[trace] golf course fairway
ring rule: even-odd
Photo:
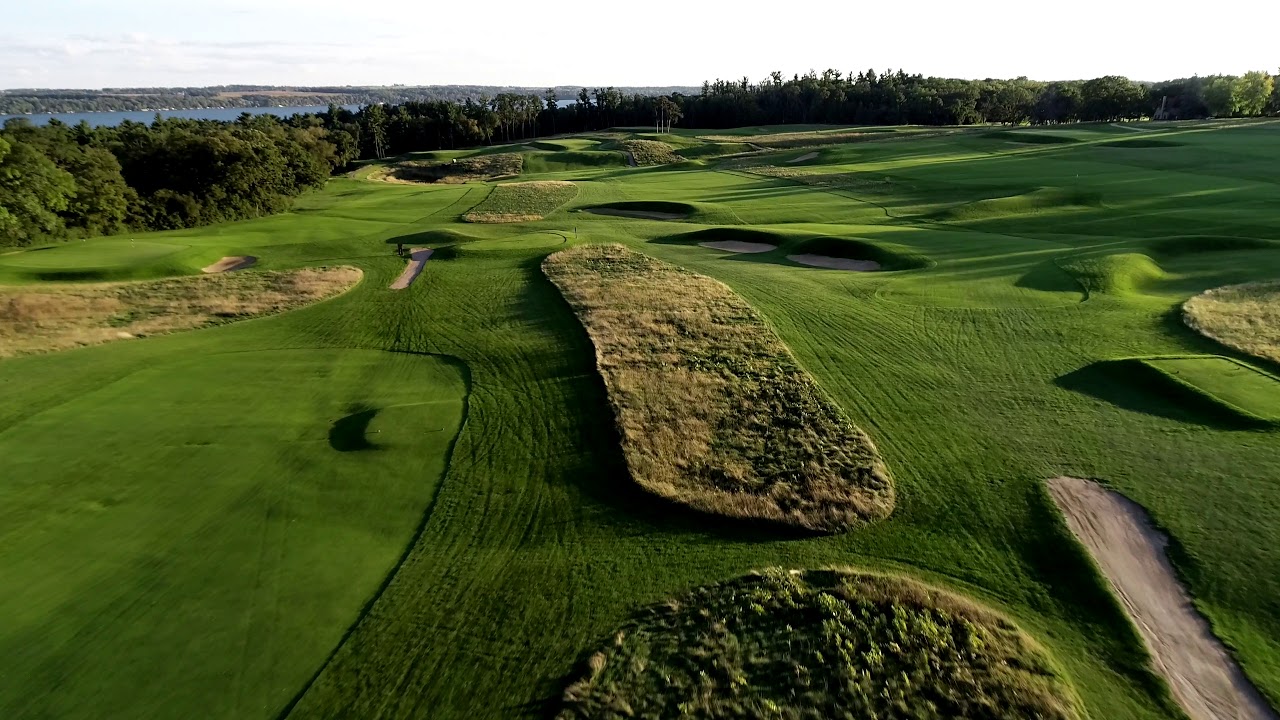
[[[227,256],[258,259],[239,274],[337,265],[360,268],[364,279],[343,294],[288,312],[201,329],[0,361],[0,718],[541,718],[603,705],[566,705],[566,690],[589,686],[595,656],[683,658],[614,639],[659,608],[776,568],[802,573],[812,613],[845,612],[821,596],[820,571],[895,577],[989,612],[1012,657],[1031,657],[1053,683],[1045,704],[1064,717],[1159,720],[1183,714],[1121,602],[1046,490],[1045,478],[1089,478],[1136,504],[1165,536],[1169,566],[1230,657],[1272,708],[1280,706],[1280,438],[1272,425],[1224,422],[1211,408],[1154,390],[1118,359],[1202,358],[1158,368],[1257,416],[1280,417],[1276,399],[1257,396],[1280,372],[1272,360],[1221,344],[1183,323],[1182,303],[1210,289],[1279,279],[1280,121],[1151,122],[1141,134],[1110,124],[1028,129],[959,128],[945,133],[847,128],[673,130],[682,161],[653,167],[547,158],[656,136],[626,129],[474,151],[530,155],[517,182],[550,183],[492,195],[498,183],[433,184],[336,177],[282,215],[186,230],[112,237],[0,255],[0,283],[24,286],[191,275]],[[870,440],[893,481],[892,513],[838,533],[802,532],[700,513],[645,492],[630,475],[596,345],[542,265],[548,256],[584,244],[610,244],[726,286],[829,405]],[[394,248],[432,251],[411,284],[390,290],[407,265]],[[919,624],[922,632],[964,637],[966,611]],[[767,673],[744,672],[746,695],[768,699]],[[686,635],[704,643],[720,637],[713,617]],[[700,245],[711,241],[756,242],[749,254]],[[783,623],[751,632],[782,636],[789,614],[760,603]],[[792,662],[784,643],[767,642],[768,662]],[[688,363],[750,363],[711,351]],[[497,214],[509,222],[465,222],[469,212]],[[754,617],[750,601],[736,599],[733,617]],[[816,267],[788,257],[841,258]],[[982,685],[1000,698],[1018,684]],[[808,425],[779,415],[798,436]],[[729,465],[706,476],[737,477]]]

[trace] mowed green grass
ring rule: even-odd
[[[1222,403],[1247,415],[1271,422],[1280,421],[1280,379],[1245,364],[1223,357],[1199,357],[1149,358],[1141,361],[1152,367]]]
[[[352,293],[305,310],[188,334],[0,362],[0,433],[68,403],[91,402],[131,373],[195,361],[216,369],[223,353],[353,349],[447,361],[467,381],[466,417],[432,501],[415,506],[387,487],[375,453],[341,452],[365,498],[408,519],[380,570],[344,613],[311,616],[277,664],[303,669],[254,695],[253,675],[167,672],[164,683],[141,684],[153,668],[186,668],[192,655],[217,668],[251,666],[244,649],[221,642],[239,608],[269,608],[224,589],[256,587],[260,576],[235,553],[207,584],[224,610],[176,632],[92,607],[97,597],[133,592],[180,616],[184,605],[165,585],[183,574],[158,564],[151,584],[123,572],[104,578],[80,607],[27,599],[28,588],[69,586],[83,576],[65,565],[31,566],[7,543],[0,552],[0,576],[29,578],[0,588],[0,603],[88,630],[30,651],[21,632],[0,625],[3,648],[23,648],[0,657],[0,705],[10,717],[102,716],[123,696],[157,717],[509,717],[539,714],[560,695],[578,663],[641,607],[758,568],[847,566],[892,569],[956,590],[1009,615],[1051,654],[1092,718],[1165,718],[1176,715],[1125,619],[1046,497],[1040,479],[1059,474],[1101,478],[1142,504],[1174,539],[1174,560],[1199,606],[1269,698],[1280,699],[1280,489],[1280,436],[1205,423],[1090,369],[1115,357],[1232,353],[1182,325],[1179,304],[1207,288],[1280,276],[1280,252],[1263,248],[1171,253],[1161,240],[1190,236],[1280,238],[1274,200],[1280,145],[1276,124],[1177,125],[1159,133],[1179,145],[1144,148],[1103,147],[1116,129],[1081,127],[1077,143],[1015,143],[974,133],[833,145],[805,167],[877,177],[873,192],[808,185],[713,164],[666,169],[596,168],[573,173],[580,192],[561,215],[517,226],[462,226],[458,218],[486,197],[487,185],[434,187],[337,180],[286,216],[137,238],[185,244],[207,254],[257,254],[266,268],[353,263],[366,277]],[[752,304],[844,411],[872,436],[895,477],[899,506],[887,521],[844,536],[799,539],[708,522],[644,502],[626,476],[590,345],[572,313],[538,266],[576,227],[578,242],[617,242],[725,282]],[[160,450],[167,400],[158,396],[129,436],[106,419],[57,444],[22,443],[4,457],[72,485],[85,482],[124,495],[133,477],[129,463],[102,467],[102,456],[148,458]],[[770,229],[791,238],[850,237],[929,261],[895,272],[853,273],[795,266],[779,251],[739,257],[666,238],[710,227],[705,221]],[[74,542],[108,511],[33,516],[25,527],[65,563],[82,553]],[[942,217],[948,207],[1032,193],[1047,187],[1099,198],[1087,207],[1009,207],[958,222]],[[218,542],[256,543],[320,574],[354,573],[338,549],[320,564],[305,543],[262,543],[262,530],[237,525]],[[573,209],[636,201],[684,203],[717,211],[671,222],[572,213]],[[387,247],[399,239],[438,248],[415,285],[399,294],[384,290],[404,265]],[[36,503],[42,488],[9,471],[0,476],[5,502]],[[214,424],[228,431],[255,423],[255,404],[220,409]],[[444,462],[445,452],[426,442],[394,451],[421,463]],[[305,486],[315,474],[286,466],[264,488]],[[120,552],[133,531],[105,533],[93,552]],[[340,497],[319,494],[310,508],[347,519]],[[433,382],[397,382],[399,397],[438,394]],[[82,644],[146,661],[138,667],[97,654],[72,654]],[[1092,263],[1108,256],[1146,256],[1158,269],[1125,260]],[[326,408],[359,401],[338,387]],[[1113,282],[1141,265],[1137,281]],[[99,406],[103,417],[125,397]]]
[[[442,359],[372,350],[264,349],[238,352],[187,352],[116,367],[119,378],[6,424],[0,438],[7,478],[0,490],[0,544],[5,549],[0,649],[8,660],[0,684],[0,707],[6,717],[169,716],[180,710],[234,718],[282,704],[316,670],[398,560],[435,492],[464,413],[465,379],[459,368]]]

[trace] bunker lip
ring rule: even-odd
[[[803,162],[813,159],[817,157],[819,153],[817,151],[813,151],[792,159],[786,162],[793,164]]]
[[[657,211],[630,210],[610,208],[588,208],[584,211],[593,214],[619,217],[643,219],[662,220],[666,221],[673,220],[681,220],[688,216],[683,214]]]
[[[388,287],[393,290],[400,290],[408,288],[417,278],[422,271],[426,262],[433,252],[430,248],[413,248],[410,252],[410,260],[401,275]]]
[[[238,271],[253,266],[257,261],[257,257],[253,256],[227,256],[210,265],[202,268],[202,272],[207,274]]]
[[[700,242],[698,246],[735,253],[741,253],[745,254],[769,252],[777,249],[777,246],[771,244],[745,241],[722,240],[724,241],[712,241]]]
[[[1048,490],[1078,540],[1087,548],[1132,619],[1152,657],[1153,666],[1167,681],[1176,699],[1192,720],[1277,720],[1277,716],[1213,634],[1207,621],[1197,612],[1188,593],[1178,581],[1164,550],[1169,540],[1152,526],[1144,509],[1132,501],[1089,480],[1059,476],[1047,481]]]
[[[820,268],[841,270],[857,272],[872,272],[881,270],[881,264],[875,261],[851,259],[814,254],[787,255],[787,260],[803,265]]]

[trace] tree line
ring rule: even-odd
[[[234,122],[158,118],[150,125],[128,121],[116,127],[70,126],[54,121],[43,128],[12,118],[0,133],[0,245],[24,245],[51,239],[115,233],[125,229],[170,229],[259,216],[287,209],[293,196],[323,185],[327,176],[356,160],[390,157],[410,152],[460,148],[615,127],[651,127],[662,133],[676,124],[707,129],[786,124],[957,125],[989,123],[1042,124],[1160,118],[1247,117],[1280,113],[1280,91],[1269,73],[1189,78],[1143,84],[1116,75],[1082,81],[959,80],[871,70],[846,74],[831,70],[785,78],[777,71],[761,82],[720,80],[705,83],[699,92],[652,95],[609,88],[498,93],[491,97],[373,103],[352,111],[331,103],[326,112],[282,118],[244,114]]]
[[[542,93],[507,93],[460,101],[419,101],[365,107],[355,113],[333,106],[321,116],[327,129],[343,129],[356,141],[360,158],[377,158],[424,150],[449,149],[520,140],[550,134],[580,132],[620,126],[669,130],[673,122],[704,129],[786,124],[951,125],[998,123],[1013,125],[1132,120],[1141,118],[1188,119],[1211,117],[1249,117],[1280,112],[1280,98],[1273,75],[1254,71],[1241,76],[1198,77],[1143,84],[1116,75],[1081,81],[1043,82],[1021,78],[1009,80],[960,80],[871,70],[847,74],[829,70],[786,78],[776,72],[762,82],[719,80],[705,83],[699,93],[660,95],[628,94],[614,88],[581,89],[567,97],[555,88]]]
[[[9,119],[0,133],[0,246],[20,246],[52,240],[117,233],[127,229],[166,230],[259,216],[287,210],[292,198],[309,189],[322,187],[333,171],[355,159],[355,147],[350,138],[332,137],[317,117],[299,115],[284,121],[271,115],[245,116],[234,122],[158,119],[150,125],[128,121],[116,127],[69,126],[55,121],[39,128],[22,119]]]
[[[455,102],[507,93],[519,94],[542,92],[538,89],[509,86],[444,85],[412,86],[322,86],[288,87],[252,85],[225,85],[206,87],[163,88],[108,88],[100,90],[76,89],[28,89],[0,90],[0,115],[17,115],[37,113],[105,112],[114,111],[149,111],[159,109],[245,108],[258,107],[325,105],[332,103],[343,105],[397,104],[412,101],[445,100]],[[694,87],[637,87],[623,90],[629,94],[654,95],[694,92]],[[561,94],[576,90],[561,86]]]

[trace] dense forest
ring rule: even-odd
[[[1262,72],[1140,84],[1116,75],[1084,81],[1042,83],[1025,79],[969,81],[870,71],[846,75],[831,70],[784,79],[779,72],[759,84],[748,80],[707,82],[698,93],[655,96],[613,88],[579,89],[571,96],[554,87],[542,93],[502,92],[492,97],[368,104],[355,113],[331,103],[327,112],[280,117],[243,115],[233,123],[159,118],[150,125],[128,121],[116,127],[69,126],[55,121],[40,128],[22,119],[10,119],[0,133],[0,245],[25,245],[54,239],[112,233],[127,229],[173,229],[284,211],[297,194],[323,185],[330,174],[356,160],[393,156],[413,151],[460,148],[552,134],[620,127],[682,126],[711,129],[757,125],[805,123],[889,125],[1048,124],[1076,122],[1257,116],[1280,113],[1280,95],[1273,76]]]
[[[148,111],[162,109],[180,109],[323,106],[331,103],[342,105],[398,104],[403,102],[441,100],[460,102],[509,93],[524,94],[543,91],[532,88],[465,85],[393,86],[326,86],[292,87],[248,85],[228,85],[208,87],[165,88],[109,88],[98,90],[70,89],[22,89],[0,90],[0,115],[114,111]],[[686,87],[638,87],[622,89],[625,94],[668,95],[679,92],[687,94],[695,89]],[[561,87],[555,89],[564,94],[576,92],[575,88]]]

